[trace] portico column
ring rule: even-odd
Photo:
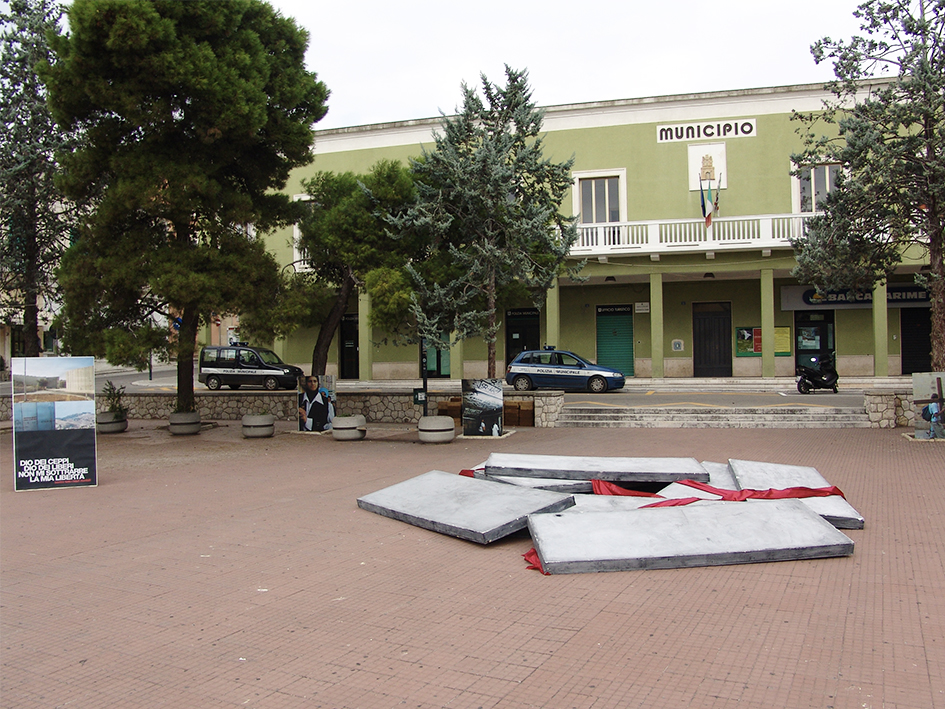
[[[664,378],[664,342],[662,273],[651,273],[650,278],[650,312],[651,334],[651,376],[655,378]]]
[[[547,291],[545,308],[546,314],[546,336],[544,345],[557,347],[560,343],[560,292],[559,279],[555,278],[551,288]]]
[[[371,304],[370,296],[366,291],[360,290],[358,296],[358,331],[359,363],[359,379],[369,381],[373,379],[373,357],[372,328],[370,324]]]
[[[889,373],[888,350],[888,324],[887,301],[887,288],[886,283],[874,285],[872,296],[873,300],[872,305],[874,356],[874,377],[887,377]]]
[[[773,269],[761,269],[761,291],[760,298],[761,308],[762,352],[762,376],[767,378],[776,376],[775,353],[775,333],[774,288]]]
[[[450,347],[450,379],[459,380],[464,379],[464,341],[460,340]]]

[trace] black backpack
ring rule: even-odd
[[[921,416],[923,420],[930,422],[932,418],[932,414],[930,410],[930,405],[926,404],[921,411]]]

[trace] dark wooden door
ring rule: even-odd
[[[693,364],[695,377],[732,377],[732,339],[731,304],[727,302],[693,303]]]
[[[900,308],[901,374],[906,375],[918,372],[931,372],[931,320],[929,308]]]

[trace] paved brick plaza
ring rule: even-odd
[[[235,421],[190,438],[173,438],[155,422],[134,421],[126,434],[99,437],[99,487],[13,493],[10,429],[3,430],[0,492],[1,707],[15,709],[217,708],[519,708],[734,707],[945,708],[945,443],[907,441],[900,430],[523,429],[505,439],[422,446],[407,430],[387,426],[360,443],[284,432],[271,439],[243,440]],[[525,531],[484,548],[359,510],[355,498],[432,469],[454,472],[481,462],[492,452],[637,456],[673,455],[721,462],[730,457],[815,466],[866,517],[866,529],[849,531],[857,546],[850,558],[691,569],[547,576],[528,570],[520,555],[532,546]]]

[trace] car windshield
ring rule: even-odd
[[[282,360],[273,351],[261,349],[260,350],[256,350],[263,362],[270,365],[280,365],[284,364]]]

